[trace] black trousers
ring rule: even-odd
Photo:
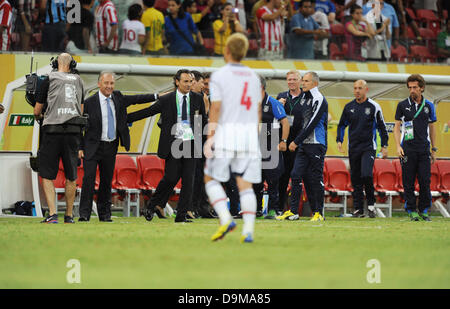
[[[177,214],[176,219],[183,220],[185,219],[187,211],[192,202],[195,169],[196,159],[192,158],[180,158],[176,159],[170,155],[165,161],[165,166],[164,175],[157,187],[155,193],[151,196],[149,207],[153,209],[157,206],[164,208],[168,198],[173,191],[180,178],[182,179],[182,184],[179,201],[177,207]]]
[[[238,189],[236,180],[235,175],[232,174],[234,173],[230,173],[230,178],[228,182],[222,183],[223,186],[226,194],[230,201],[230,212],[232,216],[238,215],[239,211],[240,200],[239,189]]]
[[[430,154],[428,151],[420,152],[412,151],[404,149],[405,156],[401,160],[403,185],[404,187],[405,208],[407,212],[416,211],[416,197],[414,193],[415,187],[415,180],[417,176],[419,187],[419,199],[418,208],[419,212],[425,212],[431,206],[432,200],[430,188],[431,167]]]
[[[197,214],[202,215],[206,215],[210,210],[208,199],[205,188],[204,179],[204,168],[205,158],[197,159],[196,160],[194,181],[194,185],[195,193],[192,199],[192,206],[187,210],[194,210]]]
[[[60,23],[48,24],[44,24],[42,32],[42,50],[48,52],[60,52],[64,51],[63,43],[65,35],[65,22],[58,22]]]
[[[326,147],[320,144],[304,144],[297,150],[293,169],[291,173],[292,184],[291,197],[291,210],[294,214],[298,214],[298,207],[302,193],[301,181],[303,181],[310,206],[313,213],[318,212],[323,214],[324,193],[323,172]]]
[[[254,184],[253,187],[257,201],[257,211],[262,211],[262,201],[264,189],[264,182],[267,182],[268,188],[268,194],[269,198],[268,203],[268,211],[272,210],[281,211],[284,209],[280,207],[279,200],[279,180],[281,175],[284,171],[284,165],[283,156],[282,152],[279,152],[279,159],[277,167],[273,169],[262,169],[262,183]]]
[[[98,192],[97,207],[99,218],[100,220],[111,217],[111,186],[114,172],[116,157],[118,146],[118,138],[114,142],[100,142],[97,150],[94,156],[88,160],[83,160],[84,175],[80,200],[80,216],[89,219],[92,211],[92,204],[95,191],[95,182],[97,167],[98,165],[100,180]]]
[[[363,188],[366,195],[368,205],[374,205],[375,201],[373,179],[373,168],[375,156],[375,150],[367,150],[369,151],[349,152],[349,159],[351,179],[352,185],[354,189],[352,193],[354,204],[354,210],[364,210],[364,197]]]
[[[284,171],[279,179],[279,204],[280,210],[284,209],[287,202],[287,189],[291,175],[291,171],[292,171],[295,159],[296,152],[292,152],[288,150],[282,153],[283,155]]]

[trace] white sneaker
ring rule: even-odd
[[[292,220],[290,221],[299,220],[299,215],[297,214],[293,215],[292,215],[288,217],[287,216],[287,220]]]

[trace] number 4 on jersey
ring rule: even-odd
[[[240,104],[245,106],[248,111],[252,105],[251,98],[247,96],[248,82],[245,82],[244,87],[243,94],[241,98],[241,102]]]

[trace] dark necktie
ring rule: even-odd
[[[182,120],[187,120],[187,98],[185,94],[183,97],[182,115]]]

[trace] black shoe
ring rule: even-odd
[[[58,218],[57,214],[53,214],[55,215],[49,215],[42,221],[40,222],[43,223],[58,223]]]
[[[72,216],[66,216],[65,214],[64,219],[64,223],[68,223],[70,224],[75,223],[75,222]]]
[[[143,212],[144,216],[147,221],[152,221],[154,215],[154,211],[150,208],[145,208]]]
[[[102,222],[112,222],[114,221],[110,218],[112,217],[106,217],[102,218],[99,218],[99,221]]]
[[[361,218],[365,217],[364,212],[363,210],[359,209],[355,211],[354,211],[352,215],[353,218]]]
[[[376,210],[375,208],[372,210],[371,211],[370,206],[375,207],[372,205],[371,204],[368,208],[368,212],[369,218],[376,218]]]
[[[79,217],[78,222],[89,222],[89,219],[85,217]]]
[[[262,211],[257,211],[256,214],[256,218],[263,218],[263,216],[264,216]]]
[[[176,218],[175,219],[175,223],[191,223],[194,221],[184,218],[180,219]]]
[[[194,213],[190,211],[187,211],[186,216],[186,218],[187,220],[194,219],[196,218]]]
[[[242,215],[240,214],[236,214],[238,215],[234,215],[233,218],[234,219],[242,219]]]

